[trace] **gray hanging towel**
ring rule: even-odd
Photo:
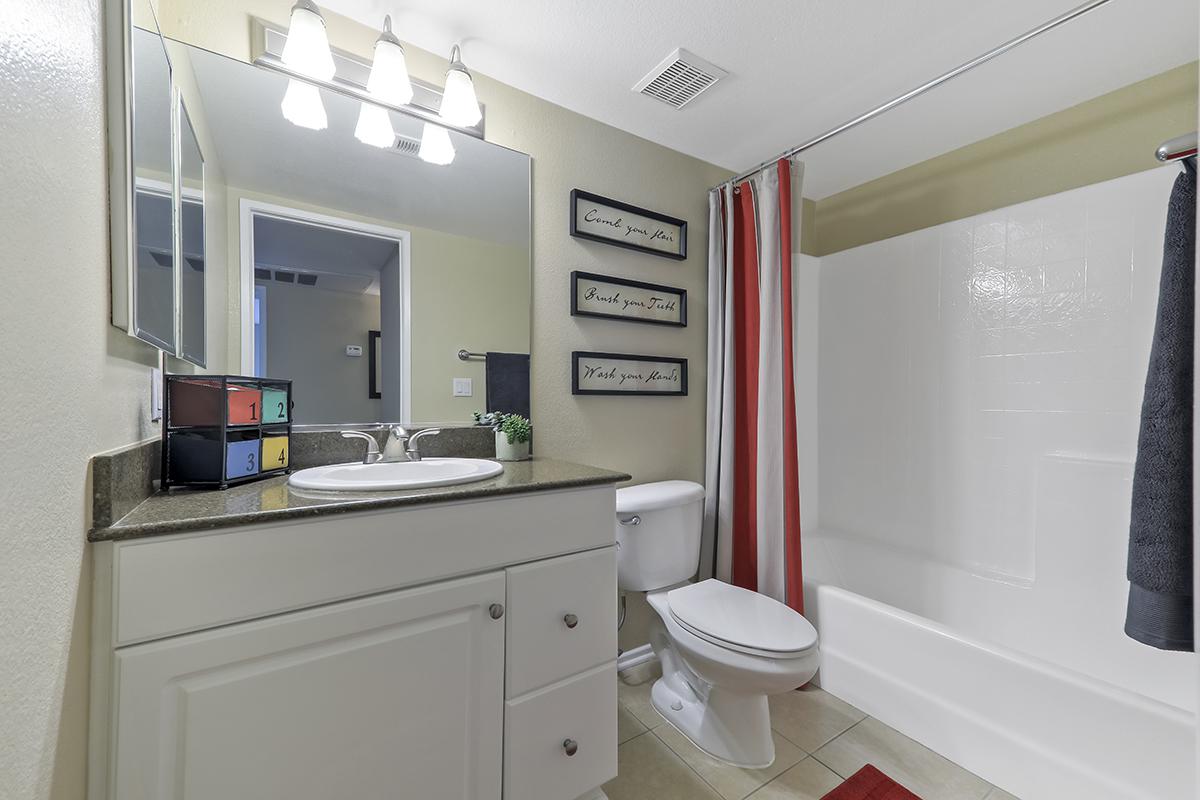
[[[486,352],[486,408],[488,412],[513,413],[530,418],[530,354],[514,353]]]
[[[1125,633],[1139,642],[1164,650],[1194,651],[1192,563],[1192,434],[1196,184],[1195,159],[1188,159],[1174,185],[1169,204],[1156,324],[1145,388],[1133,484],[1127,576],[1130,582]]]

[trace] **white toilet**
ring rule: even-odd
[[[711,579],[688,584],[698,568],[704,496],[704,487],[689,481],[665,481],[617,489],[618,584],[622,590],[644,592],[657,617],[652,627],[650,644],[662,665],[663,675],[652,687],[652,702],[659,713],[704,752],[740,767],[761,768],[773,763],[774,753],[767,696],[793,690],[811,679],[819,665],[817,632],[800,613],[766,596]]]

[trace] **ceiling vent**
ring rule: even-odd
[[[677,49],[634,86],[632,90],[658,100],[678,109],[686,105],[727,75],[726,71],[683,49]]]
[[[393,145],[393,152],[406,156],[415,158],[419,156],[421,139],[408,136],[402,134],[398,134]]]

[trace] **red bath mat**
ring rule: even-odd
[[[922,800],[918,796],[909,791],[873,766],[867,764],[839,786],[823,796],[822,800]]]

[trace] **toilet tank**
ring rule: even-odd
[[[648,591],[663,588],[690,579],[698,568],[703,514],[704,488],[695,482],[674,480],[619,488],[616,492],[616,523],[618,584],[621,589],[631,591]]]

